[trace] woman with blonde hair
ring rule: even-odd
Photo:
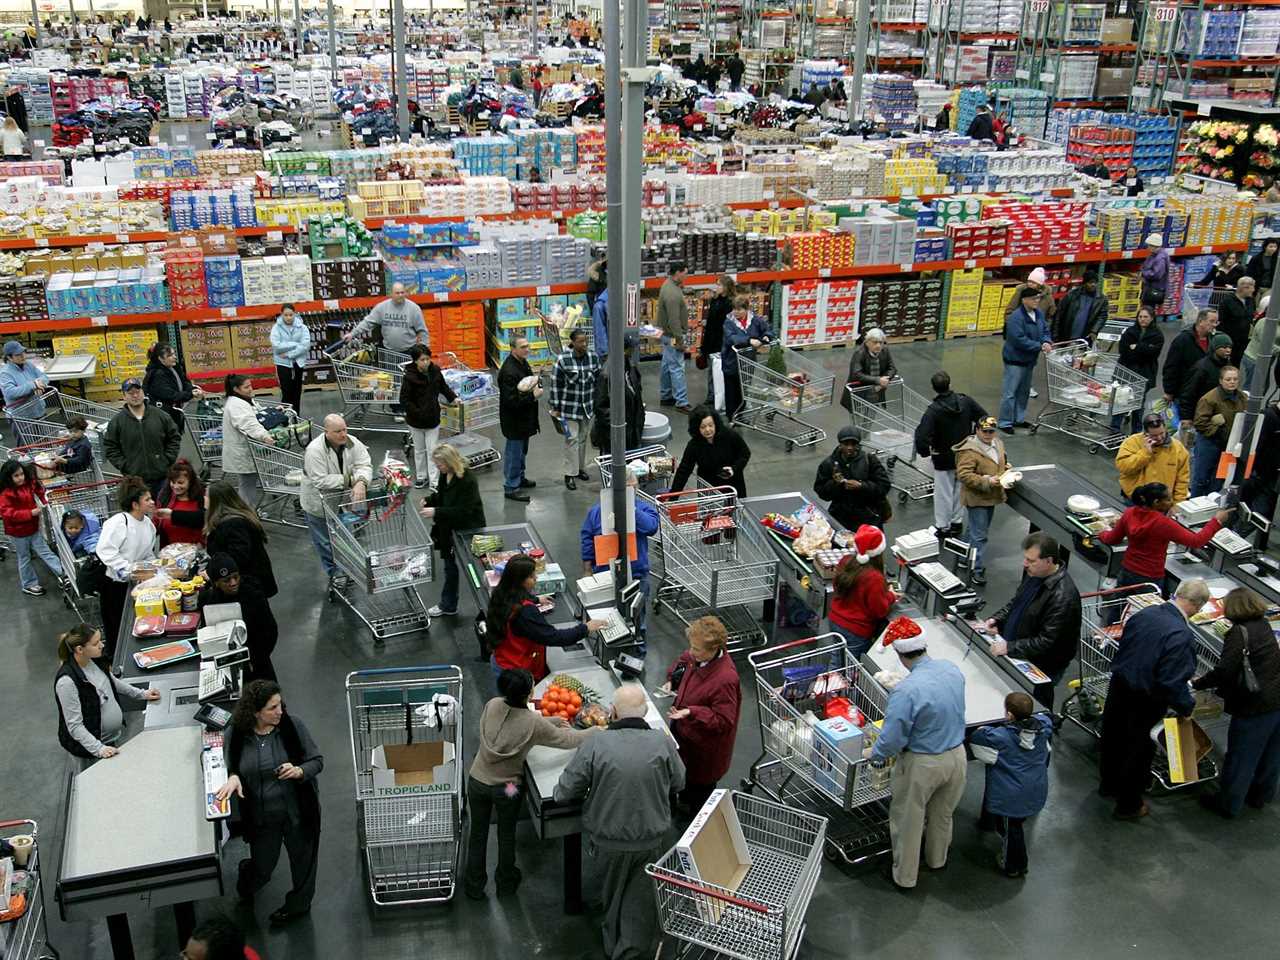
[[[475,476],[468,468],[466,461],[454,446],[445,442],[436,446],[432,452],[432,461],[440,473],[436,489],[423,499],[420,510],[423,517],[434,521],[431,534],[433,544],[440,554],[444,572],[444,583],[440,603],[429,610],[429,616],[453,616],[457,613],[459,594],[459,570],[453,547],[453,532],[480,528],[486,525],[484,506]]]
[[[715,616],[704,616],[691,623],[685,631],[690,647],[679,656],[670,669],[664,689],[674,693],[674,701],[668,712],[670,727],[686,769],[686,786],[678,798],[683,813],[692,817],[700,809],[730,766],[740,714],[741,699],[738,672],[727,650],[728,634],[723,622]]]
[[[0,129],[0,149],[6,161],[19,161],[24,159],[30,154],[27,145],[27,136],[21,129],[13,117],[9,116],[5,120],[3,125]]]

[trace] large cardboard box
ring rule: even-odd
[[[1128,94],[1132,84],[1133,74],[1133,66],[1116,68],[1099,68],[1097,72],[1096,89],[1096,94],[1099,98],[1124,96]]]
[[[1108,18],[1103,21],[1101,32],[1101,42],[1105,44],[1121,44],[1131,42],[1133,36],[1134,20],[1124,18]]]
[[[713,792],[677,842],[675,849],[681,870],[687,878],[711,884],[729,891],[737,891],[753,863],[733,804],[731,791],[721,789]],[[695,895],[700,913],[710,922],[717,922],[724,907],[724,902],[709,896]]]
[[[385,797],[446,792],[452,789],[456,777],[454,745],[442,740],[404,745],[380,745],[373,750],[371,762],[375,796]]]
[[[1212,751],[1212,741],[1200,725],[1190,718],[1170,717],[1163,720],[1163,730],[1157,734],[1163,736],[1168,762],[1170,781],[1174,784],[1197,782],[1199,762]]]

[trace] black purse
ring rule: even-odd
[[[1261,685],[1251,665],[1247,633],[1238,682],[1239,686],[1246,692],[1250,694],[1257,694],[1261,689]]]

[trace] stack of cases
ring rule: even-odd
[[[232,369],[229,324],[197,324],[183,327],[180,332],[183,360],[188,373],[193,374]]]
[[[494,289],[500,287],[503,279],[501,258],[497,248],[490,244],[481,244],[458,248],[458,254],[466,275],[466,287],[471,290]]]
[[[252,189],[246,185],[232,188],[194,191],[173,191],[170,196],[170,222],[172,230],[190,230],[210,226],[249,227],[258,225]]]
[[[1005,310],[1019,284],[1015,280],[995,280],[983,283],[980,305],[976,327],[977,333],[990,333],[1004,330]]]
[[[108,331],[105,336],[112,380],[117,384],[130,377],[143,376],[147,363],[147,352],[156,342],[155,329],[147,328],[127,330]]]
[[[544,238],[545,283],[552,284],[580,283],[590,262],[591,244],[588,240],[561,235]]]
[[[0,278],[0,322],[21,322],[38,321],[49,319],[44,277],[36,277],[8,277]]]
[[[820,336],[821,342],[834,343],[851,341],[858,335],[861,298],[865,285],[860,279],[842,279],[824,282]]]
[[[1236,58],[1244,20],[1243,11],[1205,10],[1202,26],[1200,12],[1192,8],[1180,11],[1176,52],[1206,59],[1232,59]]]
[[[320,300],[380,296],[385,293],[383,262],[377,258],[345,258],[341,259],[315,261],[311,262],[312,284],[315,298]]]
[[[1186,245],[1205,245],[1241,243],[1248,242],[1251,218],[1251,207],[1250,203],[1227,198],[1197,197],[1171,197],[1166,202],[1167,207],[1186,215]]]
[[[1239,57],[1266,57],[1275,55],[1277,51],[1277,40],[1280,36],[1280,10],[1260,8],[1250,8],[1245,13],[1237,53]]]
[[[917,110],[917,104],[914,84],[910,78],[891,74],[875,74],[871,87],[871,103],[876,116],[887,121],[890,130],[903,130],[912,128]]]
[[[311,260],[305,255],[291,254],[242,258],[241,265],[243,279],[244,301],[246,305],[305,302],[313,300]]]
[[[229,328],[232,364],[237,370],[258,369],[273,366],[274,362],[270,341],[270,332],[273,321],[255,321],[230,324]]]
[[[545,249],[542,238],[513,238],[503,237],[497,239],[496,243],[502,268],[503,285],[510,286],[537,285],[542,283],[545,272]]]
[[[486,367],[485,346],[485,313],[483,304],[475,302],[434,308],[423,312],[432,315],[439,332],[439,340],[433,335],[432,344],[441,344],[438,348],[455,355],[463,364],[474,369]]]
[[[531,349],[528,362],[535,369],[543,369],[551,365],[555,358],[551,355],[547,341],[541,336],[541,321],[534,315],[528,298],[505,298],[495,302],[495,320],[491,340],[493,348],[493,365],[499,367],[510,353],[511,342],[517,335],[529,338]]]
[[[153,267],[54,273],[47,279],[45,290],[48,316],[53,319],[62,319],[111,315],[164,312],[171,309],[163,272]]]
[[[794,234],[791,238],[792,260],[791,268],[807,270],[827,268],[843,268],[853,266],[855,261],[854,237],[851,233],[825,231],[821,232]]]
[[[459,138],[454,141],[454,155],[465,172],[476,175],[499,176],[515,179],[518,173],[516,158],[516,144],[511,138],[504,136],[481,136]]]
[[[880,327],[889,338],[916,338],[936,336],[941,315],[944,281],[940,278],[914,278],[864,282],[861,291],[861,327],[864,332],[873,326]]]
[[[694,273],[716,273],[773,269],[778,255],[776,242],[768,238],[723,231],[711,232],[696,232],[683,235],[680,240],[679,256]],[[849,237],[849,263],[852,256],[852,243]]]
[[[949,337],[969,334],[978,332],[978,320],[983,294],[984,271],[980,269],[952,271],[948,276],[950,288],[947,304],[946,325],[945,335]]]
[[[977,223],[951,223],[946,226],[946,231],[951,242],[952,258],[959,260],[995,258],[1008,256],[1008,223],[1004,221],[987,220]]]
[[[1007,256],[1059,256],[1080,251],[1083,243],[1084,227],[1090,207],[1089,203],[1055,202],[1036,203],[1017,201],[999,201],[984,208],[983,218],[1003,219],[1009,222],[1008,247]]]
[[[1125,319],[1135,318],[1140,305],[1141,285],[1140,274],[1136,271],[1129,270],[1121,272],[1109,272],[1104,275],[1101,291],[1108,301],[1110,316]]]
[[[826,285],[818,281],[805,280],[792,282],[784,286],[781,335],[783,344],[789,346],[812,344],[819,342],[819,313],[822,288]]]
[[[206,256],[203,263],[208,302],[209,306],[218,308],[244,305],[244,292],[240,257],[235,255]]]
[[[1066,56],[1059,59],[1058,83],[1056,97],[1063,99],[1090,99],[1094,93],[1098,62],[1098,56]]]
[[[874,264],[899,263],[912,263],[914,255],[916,224],[914,219],[887,213],[879,215],[841,219],[839,224],[841,229],[851,232],[854,237],[854,264],[858,266]]]

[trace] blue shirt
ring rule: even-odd
[[[602,359],[606,357],[608,353],[608,289],[601,291],[593,305],[592,312],[592,319],[595,349],[598,356]]]
[[[1020,620],[1027,609],[1037,596],[1044,583],[1044,579],[1028,576],[1023,579],[1012,603],[1004,625],[1002,633],[1006,640],[1013,640],[1018,638],[1017,630]]]
[[[631,575],[637,579],[648,575],[650,568],[648,553],[648,538],[659,531],[659,517],[653,505],[637,498],[635,505],[635,515],[637,555],[631,566]],[[594,564],[595,553],[594,538],[602,533],[601,507],[597,504],[590,508],[583,523],[580,534],[581,554],[583,561]],[[608,569],[604,566],[593,566],[596,573]]]
[[[10,416],[17,416],[26,419],[37,419],[44,415],[45,407],[44,400],[39,398],[39,393],[48,383],[40,369],[29,360],[21,365],[5,360],[0,368],[0,391]]]
[[[965,683],[963,675],[957,666],[949,661],[935,660],[924,654],[908,675],[890,694],[881,733],[873,748],[872,759],[884,760],[897,755],[905,749],[915,753],[937,755],[963,744],[965,732]]]

